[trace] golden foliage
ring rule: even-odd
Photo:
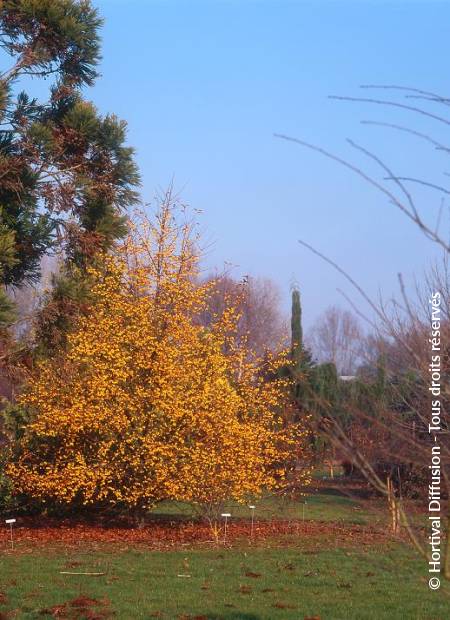
[[[145,508],[162,499],[170,498],[214,505],[226,499],[241,500],[282,484],[286,474],[286,463],[301,446],[304,433],[296,427],[284,425],[280,415],[286,391],[285,380],[277,378],[276,369],[285,359],[265,358],[265,373],[261,372],[261,361],[250,355],[243,342],[236,339],[237,310],[229,305],[207,330],[196,319],[205,307],[213,283],[198,284],[198,243],[192,223],[177,224],[172,202],[166,199],[152,223],[143,217],[132,225],[128,238],[114,255],[105,256],[103,270],[92,270],[95,304],[70,336],[67,352],[59,358],[42,362],[30,379],[21,401],[34,415],[22,442],[18,459],[8,468],[18,490],[38,498],[61,502],[114,503]]]

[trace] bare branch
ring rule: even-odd
[[[396,85],[360,85],[360,89],[369,89],[390,90],[405,91],[411,93],[417,93],[417,94],[435,98],[438,101],[446,102],[450,101],[449,99],[445,98],[438,94],[428,91],[421,89]]]
[[[396,107],[414,112],[420,114],[438,121],[447,125],[450,125],[450,120],[444,117],[442,117],[417,107],[411,106],[404,104],[387,100],[381,100],[373,98],[368,98],[344,96],[331,95],[329,98],[334,100],[377,104],[378,105],[382,105]]]
[[[450,252],[450,245],[425,224],[417,212],[418,211],[411,212],[393,193],[358,167],[337,156],[322,148],[302,140],[285,135],[276,133],[274,137],[298,144],[317,152],[351,170],[385,195],[390,198],[391,202],[396,206],[412,221],[417,225],[428,238],[442,247],[446,252]],[[377,161],[381,165],[383,165],[381,161],[372,154],[365,150],[367,155]],[[362,147],[357,146],[353,144],[355,147],[363,151]]]
[[[360,124],[379,126],[387,127],[390,128],[408,133],[417,137],[419,137],[429,142],[438,148],[446,151],[450,152],[450,149],[427,134],[423,133],[407,127],[393,123],[381,122],[380,121],[362,120]]]
[[[383,170],[389,174],[392,180],[394,180],[402,192],[403,192],[414,215],[417,219],[419,217],[414,201],[410,193],[403,184],[393,173],[389,167],[379,158],[377,156],[360,145],[351,140],[346,141],[354,148],[358,150],[377,163]]]
[[[438,185],[419,179],[412,177],[405,177],[391,176],[389,177],[385,177],[384,180],[392,180],[396,182],[403,181],[416,183],[434,189],[438,190],[450,195],[450,190]]]

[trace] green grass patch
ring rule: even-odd
[[[316,521],[329,522],[337,522],[351,524],[383,524],[387,518],[380,511],[373,509],[375,502],[359,501],[347,495],[335,487],[321,488],[319,492],[310,492],[298,499],[291,499],[287,497],[277,497],[272,495],[248,502],[256,505],[255,518],[266,520],[275,519]],[[166,501],[161,503],[152,511],[153,515],[166,519],[175,518],[195,518],[196,514],[195,509],[187,503]],[[251,518],[251,510],[245,505],[230,503],[224,507],[224,511],[231,513],[233,518]]]
[[[317,616],[325,620],[446,620],[449,616],[450,605],[449,590],[445,585],[440,591],[430,592],[427,582],[427,565],[407,548],[397,544],[380,550],[352,551],[341,549],[325,550],[315,553],[292,549],[228,549],[157,552],[133,549],[111,552],[104,546],[94,553],[71,552],[63,550],[59,553],[5,554],[0,560],[0,612],[13,614],[13,618],[40,619],[55,617],[55,605],[62,609],[59,617],[86,618],[113,617],[123,619],[165,618],[172,619],[275,620],[300,619]],[[101,576],[65,575],[61,571],[84,572],[104,572]],[[87,607],[77,607],[76,599],[89,601]]]

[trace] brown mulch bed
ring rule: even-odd
[[[59,544],[76,547],[88,543],[115,543],[124,545],[143,545],[149,548],[162,549],[200,543],[215,543],[212,531],[207,523],[197,522],[150,522],[140,529],[127,526],[97,525],[90,523],[72,522],[68,520],[57,521],[53,519],[44,520],[41,516],[38,521],[18,519],[17,525],[14,530],[14,540],[17,548],[36,547],[45,548]],[[292,540],[324,543],[328,540],[336,545],[345,546],[368,546],[392,540],[387,531],[365,526],[330,523],[275,520],[255,522],[253,541],[259,543],[275,538],[278,544],[292,544]],[[246,520],[228,523],[227,543],[231,544],[243,540],[249,541],[251,537],[251,525]],[[5,529],[0,534],[0,549],[9,549],[9,531]],[[219,538],[223,538],[222,531]]]

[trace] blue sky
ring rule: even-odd
[[[380,179],[384,175],[346,144],[348,136],[381,156],[399,175],[416,176],[445,185],[445,157],[416,138],[385,129],[361,125],[360,120],[369,119],[408,125],[445,141],[446,126],[405,111],[328,99],[329,94],[363,95],[358,85],[371,83],[413,86],[449,95],[450,4],[445,2],[371,2],[203,1],[104,0],[96,3],[104,18],[102,76],[89,95],[103,112],[115,112],[129,122],[129,142],[135,147],[143,178],[143,196],[147,201],[173,178],[185,201],[201,211],[201,226],[212,245],[206,260],[208,266],[221,268],[225,261],[236,265],[234,275],[251,274],[271,277],[279,284],[287,308],[291,282],[300,283],[306,326],[310,326],[329,304],[347,305],[336,290],[340,287],[358,299],[344,281],[327,265],[297,244],[300,237],[328,255],[364,284],[370,294],[390,296],[396,288],[397,272],[402,272],[407,280],[422,271],[439,253],[387,200],[343,168],[295,145],[273,138],[273,132],[285,133],[317,144],[366,167]],[[423,211],[433,222],[441,197],[424,190],[417,192]]]

